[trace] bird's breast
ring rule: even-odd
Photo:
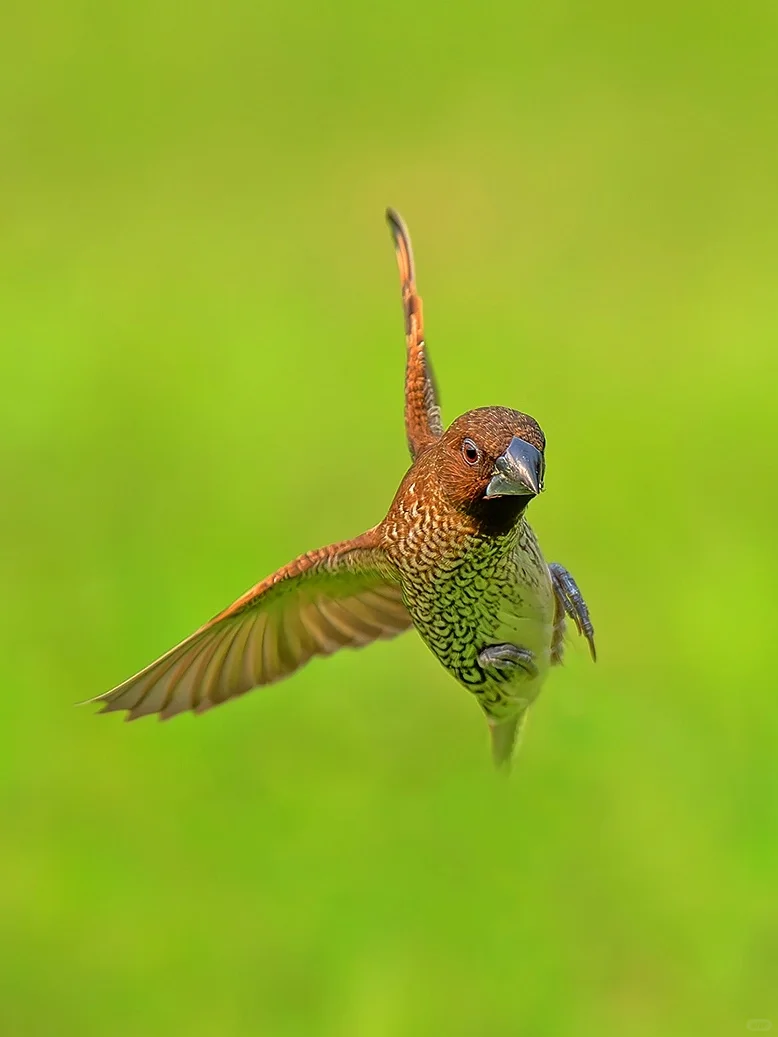
[[[513,699],[533,700],[549,667],[554,617],[554,597],[548,569],[531,528],[524,522],[504,536],[484,537],[473,534],[444,536],[440,530],[429,529],[427,537],[419,530],[418,543],[403,552],[399,563],[405,601],[417,630],[443,665],[463,684],[479,695],[486,711],[498,716],[511,711]],[[531,681],[519,670],[514,679],[495,681],[479,666],[478,655],[486,646],[508,642],[530,650],[534,654],[540,675]]]

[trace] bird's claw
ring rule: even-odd
[[[594,638],[594,631],[587,606],[582,594],[575,580],[567,569],[559,563],[550,563],[548,567],[556,597],[565,614],[573,621],[579,634],[585,637],[588,643],[592,659],[596,662],[596,650]]]
[[[527,649],[510,643],[503,643],[488,646],[479,653],[478,660],[481,667],[492,671],[497,679],[506,680],[517,668],[523,670],[530,679],[538,676],[538,668],[535,662],[533,653]]]

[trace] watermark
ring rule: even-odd
[[[756,1032],[764,1032],[772,1030],[772,1021],[768,1019],[751,1019],[746,1022],[746,1027],[749,1031]]]

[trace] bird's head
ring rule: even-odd
[[[472,515],[481,525],[497,530],[513,526],[531,499],[542,491],[545,469],[545,436],[537,423],[531,416],[507,408],[491,407],[469,411],[455,420],[433,447],[434,462],[441,491],[448,503],[458,511]]]

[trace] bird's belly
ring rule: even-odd
[[[509,596],[502,600],[490,623],[485,623],[478,632],[486,638],[486,643],[511,643],[530,650],[536,657],[536,662],[539,668],[550,665],[550,654],[553,635],[554,609],[548,607],[544,595],[527,594],[525,590],[520,602]]]
[[[461,683],[476,695],[488,715],[502,718],[519,712],[537,697],[549,667],[554,623],[554,597],[549,572],[530,530],[528,536],[511,550],[499,555],[480,555],[475,551],[469,552],[465,561],[450,569],[427,574],[422,590],[418,584],[408,607],[420,634],[447,670]],[[538,675],[531,678],[520,666],[513,672],[503,670],[497,676],[480,666],[478,655],[485,647],[504,643],[512,644],[532,651]]]
[[[542,601],[525,601],[518,609],[513,601],[505,601],[493,624],[478,631],[478,640],[483,639],[483,645],[506,643],[516,645],[532,652],[538,675],[530,678],[524,669],[518,667],[511,673],[502,672],[499,680],[487,675],[479,694],[484,709],[489,715],[502,718],[513,714],[523,709],[537,698],[550,666],[553,631],[553,612],[544,607]]]

